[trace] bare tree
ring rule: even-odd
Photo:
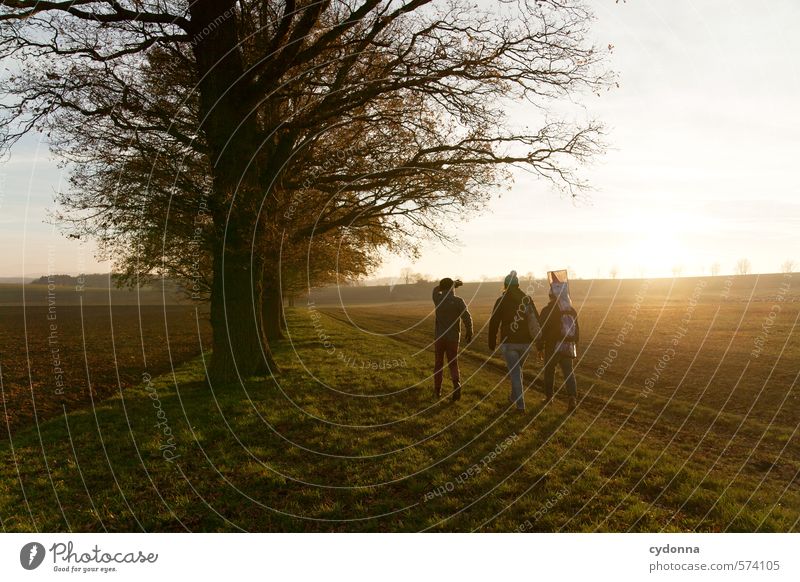
[[[673,278],[677,278],[680,277],[683,271],[683,266],[681,265],[674,265],[672,268],[672,272]]]
[[[736,266],[736,273],[739,275],[746,275],[750,273],[751,269],[751,264],[748,258],[742,258],[737,261]]]
[[[415,284],[424,284],[428,283],[433,282],[433,278],[431,274],[415,273],[413,275],[413,280]]]
[[[791,259],[788,259],[782,263],[781,268],[782,273],[793,273],[796,267],[795,261]]]
[[[619,268],[615,265],[610,269],[609,274],[612,279],[616,279],[619,273]]]
[[[0,4],[0,57],[18,63],[0,86],[0,146],[8,147],[29,130],[46,132],[81,180],[90,184],[95,172],[108,177],[123,168],[132,144],[152,149],[155,172],[181,180],[183,159],[205,159],[212,172],[199,188],[205,209],[200,236],[208,247],[213,351],[209,374],[215,379],[233,380],[274,368],[262,323],[263,295],[281,293],[276,260],[287,236],[296,242],[374,219],[407,239],[424,231],[444,237],[444,220],[480,209],[511,166],[518,165],[574,193],[584,185],[571,168],[602,149],[600,125],[590,122],[583,126],[548,121],[531,130],[516,130],[503,113],[506,99],[528,99],[547,112],[557,100],[583,89],[596,91],[607,86],[610,78],[599,68],[601,53],[586,41],[591,14],[579,1],[517,0],[502,3],[502,9],[478,9],[465,0],[348,1],[174,0],[57,1],[5,0]],[[149,206],[151,190],[135,192],[134,204],[118,191],[73,189],[64,201],[67,211],[80,213],[87,232],[130,240],[134,252],[158,257],[158,241],[124,230],[137,222],[131,208]],[[199,197],[177,200],[170,218],[189,237],[197,214]],[[167,74],[159,58],[192,86],[192,92],[153,92],[153,77]],[[315,210],[313,225],[301,219],[296,208]]]
[[[406,285],[410,284],[413,276],[413,271],[410,267],[406,267],[401,269],[401,273],[400,275]]]
[[[712,276],[718,276],[720,272],[721,268],[720,263],[716,262],[711,265],[710,270]]]

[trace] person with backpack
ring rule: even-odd
[[[504,292],[495,302],[489,325],[489,348],[493,353],[497,346],[498,330],[500,337],[500,350],[506,363],[511,383],[511,393],[508,400],[521,412],[525,411],[523,383],[523,365],[530,352],[532,344],[539,337],[539,317],[533,300],[520,289],[516,271],[512,270],[504,280]]]
[[[450,278],[443,278],[437,287],[433,289],[432,297],[435,308],[435,339],[434,394],[437,399],[441,398],[441,389],[443,378],[444,359],[447,359],[453,387],[452,400],[457,401],[461,396],[461,388],[458,361],[458,354],[462,321],[465,328],[465,338],[467,343],[472,342],[473,332],[472,319],[466,304],[462,298],[455,295],[454,289],[462,285],[460,280],[454,281]]]
[[[577,357],[577,344],[579,340],[579,328],[577,314],[569,301],[566,288],[552,286],[549,295],[549,302],[542,310],[540,317],[541,328],[542,332],[537,343],[537,349],[540,355],[544,357],[544,372],[545,404],[552,401],[556,367],[560,367],[566,386],[568,398],[568,413],[574,411],[577,406],[577,384],[573,368],[573,359]]]

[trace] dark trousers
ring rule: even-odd
[[[568,396],[573,397],[577,397],[577,383],[574,375],[572,358],[553,351],[546,348],[545,353],[544,378],[545,393],[548,398],[553,396],[553,392],[556,367],[559,366],[563,374]]]
[[[460,380],[458,363],[457,359],[459,346],[458,340],[453,340],[437,339],[434,344],[435,350],[434,385],[435,389],[439,390],[442,384],[443,376],[444,359],[447,358],[450,374],[454,388],[460,387]]]

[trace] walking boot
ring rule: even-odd
[[[572,413],[577,407],[577,401],[576,397],[572,396],[570,396],[568,402],[567,409],[567,413]]]

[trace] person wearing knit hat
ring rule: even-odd
[[[533,300],[520,289],[517,272],[513,270],[504,278],[504,292],[495,302],[489,325],[489,349],[494,352],[497,346],[498,330],[500,334],[500,350],[506,363],[511,383],[511,393],[508,400],[521,412],[525,411],[523,376],[523,366],[531,350],[532,343],[537,340],[540,332],[538,314]]]
[[[512,286],[519,286],[519,282],[516,270],[512,270],[504,279],[504,289],[507,289]]]

